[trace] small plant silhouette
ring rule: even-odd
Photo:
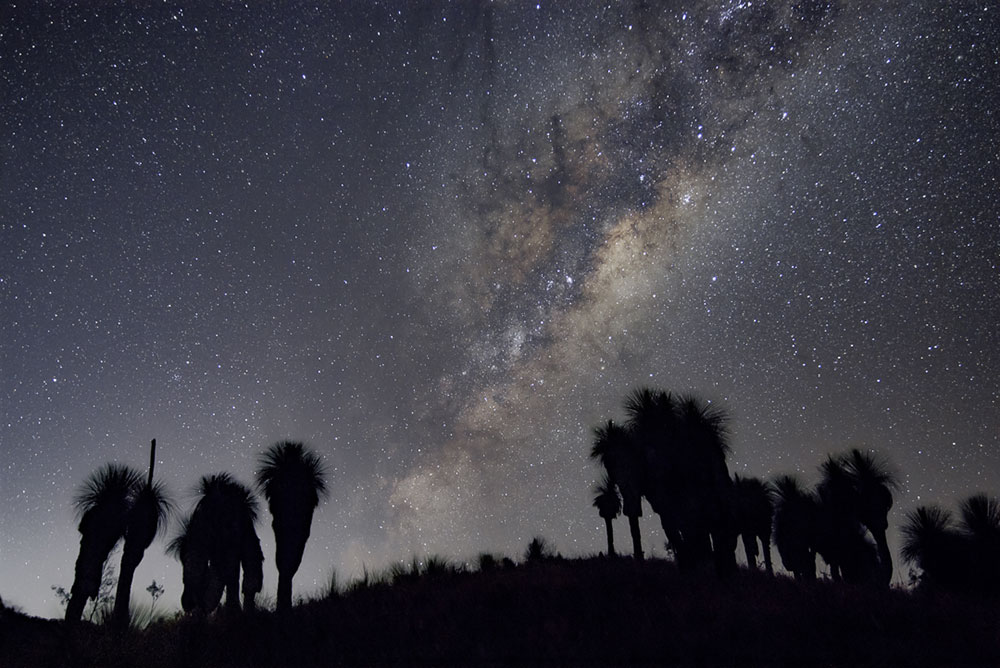
[[[62,586],[58,585],[53,585],[49,588],[53,591],[62,608],[65,608],[68,604],[71,598],[71,594]]]
[[[535,536],[530,541],[525,551],[524,560],[527,563],[537,563],[556,557],[555,552],[548,541],[543,536]]]
[[[157,583],[155,578],[151,583],[145,590],[150,594],[154,606],[158,600],[165,592],[165,588],[161,585]]]

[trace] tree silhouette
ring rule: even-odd
[[[984,494],[977,494],[967,498],[960,503],[958,531],[963,539],[968,554],[967,563],[969,573],[983,590],[993,592],[1000,588],[1000,532],[1000,501]]]
[[[240,607],[238,586],[241,564],[244,572],[244,594],[249,594],[248,608],[253,608],[253,597],[260,589],[257,573],[262,570],[261,563],[263,558],[254,526],[257,518],[257,502],[249,488],[236,481],[227,472],[201,477],[197,490],[199,499],[192,514],[182,522],[181,532],[169,545],[168,552],[180,559],[183,569],[183,591],[181,600],[184,611],[210,613],[218,606],[225,590],[227,608],[236,610]]]
[[[642,515],[642,484],[643,462],[637,444],[626,429],[609,419],[606,424],[594,429],[594,439],[589,457],[601,463],[609,478],[620,491],[622,499],[622,513],[628,518],[633,547],[634,557],[638,560],[643,560],[643,554],[640,529],[638,520]]]
[[[268,502],[276,544],[276,563],[279,575],[277,598],[277,610],[290,610],[292,603],[292,579],[300,564],[309,535],[314,511],[326,490],[323,467],[318,456],[306,448],[302,443],[283,441],[273,445],[262,455],[256,480]]]
[[[872,452],[863,452],[858,449],[852,449],[843,456],[844,466],[851,480],[856,498],[856,508],[858,520],[870,532],[877,547],[878,565],[878,583],[888,588],[893,572],[892,556],[887,543],[888,513],[893,503],[892,491],[898,487],[898,479],[887,462]]]
[[[156,439],[151,442],[150,463],[146,482],[138,491],[128,513],[124,537],[125,539],[119,572],[114,612],[114,619],[117,626],[122,627],[126,626],[129,620],[129,608],[132,584],[135,571],[152,541],[165,528],[168,515],[172,505],[166,494],[162,484],[153,480]]]
[[[626,395],[624,406],[628,422],[623,432],[628,436],[636,469],[635,480],[639,486],[640,496],[645,496],[653,510],[659,517],[669,544],[680,561],[681,537],[675,515],[669,511],[676,507],[677,499],[670,496],[676,489],[669,477],[675,472],[675,463],[670,460],[672,442],[677,436],[677,419],[674,395],[642,386]]]
[[[529,542],[524,554],[524,562],[529,564],[534,563],[538,563],[555,558],[557,555],[547,539],[542,536],[534,536]]]
[[[957,523],[950,512],[935,505],[919,507],[908,514],[902,529],[903,539],[902,558],[920,568],[919,581],[922,588],[993,594],[1000,592],[1000,574],[997,569],[1000,562],[1000,501],[984,494],[975,494],[960,502]]]
[[[733,512],[732,482],[726,462],[729,451],[726,425],[727,417],[724,411],[695,396],[685,396],[678,403],[681,431],[681,470],[689,473],[681,478],[685,494],[685,525],[694,538],[696,547],[694,557],[696,563],[708,557],[710,549],[717,568],[723,574],[736,570],[735,554],[737,537]]]
[[[96,598],[99,592],[104,564],[113,548],[124,535],[128,526],[129,512],[134,502],[141,483],[141,475],[132,468],[117,464],[105,464],[86,479],[74,498],[74,505],[81,518],[78,527],[81,536],[80,549],[75,566],[75,574],[65,619],[72,622],[79,621],[88,598]]]
[[[915,564],[920,570],[920,584],[927,588],[936,588],[955,589],[961,586],[967,574],[967,569],[963,567],[963,557],[965,553],[962,537],[955,526],[950,512],[935,505],[921,506],[907,514],[906,520],[901,529],[903,540],[901,554],[905,561]]]
[[[736,528],[732,510],[732,484],[726,463],[728,448],[724,412],[695,396],[676,397],[667,392],[641,388],[628,395],[625,404],[629,430],[642,453],[644,467],[643,492],[660,519],[681,568],[692,569],[714,558],[719,573],[726,573],[735,569]]]
[[[815,544],[816,527],[818,516],[818,501],[812,493],[803,488],[795,476],[783,475],[775,479],[773,486],[775,490],[775,504],[773,534],[775,543],[785,569],[793,573],[796,579],[810,581],[816,579]]]
[[[594,490],[593,506],[597,508],[600,516],[605,522],[607,538],[607,555],[611,557],[615,556],[613,521],[620,514],[622,505],[618,491],[609,476],[605,474]]]
[[[840,458],[830,455],[820,466],[821,479],[816,489],[816,496],[818,500],[818,510],[813,537],[813,546],[830,568],[831,577],[836,581],[843,579],[842,566],[853,558],[847,552],[857,546],[854,537],[861,531],[857,498],[848,472]]]
[[[892,561],[886,538],[888,522],[887,516],[892,504],[892,490],[897,484],[895,477],[887,463],[873,453],[853,449],[846,453],[830,457],[820,466],[821,480],[817,488],[820,508],[815,547],[831,568],[831,576],[836,580],[842,578],[853,583],[870,582],[888,587],[893,571]]]
[[[773,488],[757,477],[745,477],[735,474],[733,479],[734,515],[737,531],[741,537],[748,566],[756,569],[758,552],[762,552],[765,568],[768,574],[773,573],[770,545],[774,507]],[[758,540],[761,546],[758,551]]]

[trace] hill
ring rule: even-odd
[[[72,628],[59,621],[38,620],[4,609],[0,627],[0,666],[220,666],[476,664],[623,665],[633,664],[726,665],[922,666],[1000,664],[1000,626],[994,601],[861,589],[824,581],[806,585],[784,578],[744,572],[724,583],[711,576],[681,576],[671,562],[594,559],[548,559],[519,566],[472,572],[446,568],[367,579],[323,599],[305,602],[283,617],[269,612],[243,615],[219,613],[208,619],[180,617],[121,635],[85,623]]]

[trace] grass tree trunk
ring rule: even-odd
[[[123,629],[128,626],[130,617],[129,613],[131,590],[135,572],[143,556],[142,551],[137,554],[135,549],[129,550],[126,542],[120,566],[113,617],[116,628]]]
[[[87,596],[74,589],[71,592],[71,596],[67,608],[65,618],[67,622],[79,622],[82,617],[82,614],[87,601]]]
[[[290,610],[292,606],[292,579],[294,572],[279,572],[277,595],[276,605],[278,611]]]
[[[275,526],[275,536],[277,545],[276,556],[276,565],[279,573],[276,606],[279,611],[290,610],[292,606],[292,585],[293,577],[300,565],[304,551],[305,544],[309,534],[307,525],[304,531],[302,526],[289,526],[287,523],[281,531]]]
[[[272,523],[276,544],[276,565],[279,575],[276,605],[279,611],[292,609],[292,581],[294,576],[301,564],[307,542],[311,532],[312,509],[308,508],[306,512],[301,513],[281,521],[276,516]]]
[[[773,566],[772,562],[770,541],[766,537],[762,536],[761,538],[763,558],[764,560],[766,570],[769,575],[773,575]]]
[[[743,549],[747,566],[751,570],[757,570],[757,558],[756,543],[757,537],[749,532],[746,532],[741,535],[741,540],[743,545]]]
[[[150,449],[150,459],[146,485],[131,509],[119,572],[113,617],[115,627],[119,629],[127,628],[130,618],[129,614],[131,591],[135,571],[140,563],[146,550],[154,538],[158,525],[157,519],[158,515],[155,505],[157,501],[152,486],[154,473],[156,440],[152,439]]]
[[[888,587],[890,585],[893,573],[893,566],[891,554],[888,547],[886,534],[884,531],[873,534],[877,547],[879,562],[879,584],[884,587]]]
[[[103,566],[116,541],[116,537],[107,535],[96,536],[89,530],[82,536],[80,552],[75,565],[75,576],[71,591],[71,597],[67,607],[65,619],[70,622],[76,622],[80,621],[88,600],[98,598],[103,572]]]
[[[607,536],[607,554],[610,558],[616,556],[614,544],[613,523],[611,517],[605,517],[606,530]]]
[[[642,547],[641,536],[638,516],[632,515],[634,516],[629,516],[629,524],[633,546],[633,551],[635,559],[642,561],[644,558]]]
[[[274,531],[276,546],[276,565],[278,572],[278,584],[276,602],[276,607],[278,611],[290,610],[292,606],[292,581],[301,561],[302,551],[297,549],[300,543],[304,549],[304,541],[298,536],[294,526],[289,522],[280,522],[276,516],[272,524]]]
[[[225,593],[225,609],[228,611],[238,611],[242,610],[241,603],[240,578],[240,563],[237,555],[228,554],[220,569],[222,577]]]
[[[817,580],[816,573],[816,554],[815,550],[808,550],[808,556],[804,565],[805,569],[803,572],[803,579],[809,582],[813,582]]]
[[[263,583],[263,563],[264,559],[259,539],[254,528],[252,521],[248,521],[243,541],[240,560],[243,573],[242,587],[243,599],[243,610],[253,612],[256,608],[256,595],[261,591]]]

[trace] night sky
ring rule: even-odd
[[[533,535],[544,535],[565,555],[594,554],[604,546],[603,522],[590,504],[598,470],[587,458],[593,425],[621,414],[624,393],[640,384],[698,393],[730,411],[731,471],[764,476],[796,471],[811,481],[825,453],[870,446],[890,458],[903,479],[890,525],[919,503],[953,504],[975,490],[1000,493],[1000,10],[992,0],[675,2],[357,2],[334,3],[5,3],[0,15],[0,597],[34,615],[61,616],[51,585],[71,586],[79,539],[71,503],[75,487],[99,465],[114,460],[145,470],[150,438],[158,440],[157,471],[186,512],[198,476],[225,470],[250,483],[258,453],[278,439],[303,440],[323,455],[331,494],[317,512],[294,593],[317,594],[335,568],[341,581],[415,555],[440,554],[459,561],[490,549],[518,558]],[[133,601],[150,602],[143,590],[153,578],[167,587],[160,609],[179,607],[181,565],[163,554],[163,540],[153,543],[136,575]],[[265,550],[265,595],[277,588],[269,515],[258,526]],[[644,538],[655,554],[664,554],[662,530],[647,507]]]

